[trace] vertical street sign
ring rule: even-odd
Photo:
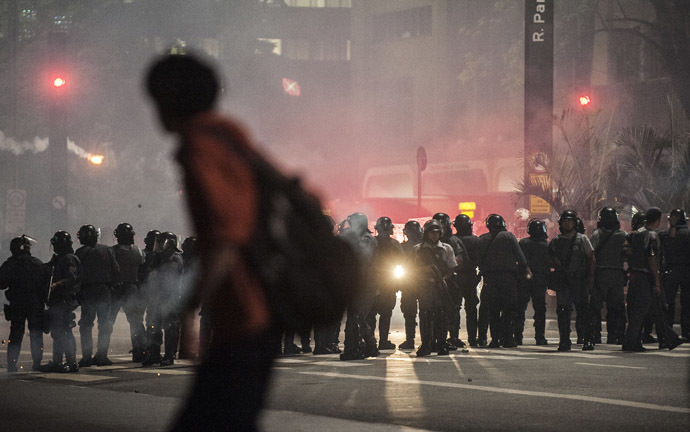
[[[553,141],[553,63],[554,37],[554,0],[525,0],[525,72],[524,95],[524,176],[526,185],[546,182],[550,185],[550,180],[544,170],[544,164],[551,153]],[[530,196],[530,212],[538,214],[550,214],[551,210],[549,204],[539,198]]]
[[[421,209],[422,187],[422,173],[426,168],[428,160],[426,151],[424,146],[418,146],[417,153],[416,157],[418,170],[417,171],[418,175],[417,190],[417,217],[421,217]]]

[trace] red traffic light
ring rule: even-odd
[[[56,77],[53,81],[53,86],[56,88],[60,88],[65,86],[66,85],[66,81],[64,78],[60,77]]]
[[[579,103],[581,107],[585,107],[589,105],[591,102],[591,100],[589,96],[587,95],[583,95],[579,97]]]

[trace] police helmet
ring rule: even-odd
[[[54,251],[58,254],[73,253],[72,242],[71,236],[68,232],[60,230],[56,232],[50,241],[53,247]]]
[[[546,224],[543,220],[539,219],[531,219],[528,224],[527,231],[531,238],[538,239],[547,239],[547,229]]]
[[[599,211],[598,218],[598,227],[611,230],[614,229],[618,229],[620,226],[618,214],[614,208],[610,207],[604,207]]]
[[[439,232],[442,237],[443,233],[443,229],[441,224],[438,220],[434,219],[431,219],[424,224],[424,228],[423,239],[427,239],[429,234],[432,232]]]
[[[12,239],[10,243],[10,251],[12,256],[16,256],[24,254],[30,254],[31,244],[30,239],[25,235],[23,235]]]
[[[152,249],[154,249],[153,248],[158,237],[161,233],[160,231],[156,230],[150,230],[147,234],[144,240],[144,242],[147,248]]]
[[[118,244],[130,245],[134,243],[134,235],[136,234],[131,224],[127,223],[120,223],[113,232],[113,235],[116,237]]]
[[[379,217],[376,223],[375,228],[379,234],[392,235],[393,233],[394,226],[390,218],[385,216],[383,217]]]
[[[81,226],[77,234],[77,237],[82,245],[92,246],[96,244],[98,239],[98,230],[92,225],[88,224]]]
[[[586,233],[586,229],[584,224],[582,220],[578,217],[576,220],[576,231],[579,233],[584,234]]]
[[[197,256],[197,245],[198,241],[197,237],[193,236],[186,237],[181,246],[185,256]]]
[[[631,225],[632,231],[636,231],[640,228],[646,225],[646,213],[642,211],[639,211],[632,216]]]
[[[491,214],[486,218],[485,223],[486,227],[492,232],[495,231],[499,231],[506,230],[506,223],[504,219],[501,215],[495,214]]]
[[[439,221],[442,227],[443,232],[442,233],[442,237],[449,237],[452,235],[451,222],[450,216],[444,213],[440,212],[433,215],[432,219]]]
[[[178,239],[177,235],[171,232],[162,232],[157,238],[156,242],[160,251],[163,252],[174,250],[178,250]]]
[[[414,220],[409,220],[411,221],[406,222],[403,229],[403,234],[410,240],[414,242],[418,242],[422,237],[423,231],[422,227],[419,222]]]
[[[563,222],[568,219],[573,220],[577,226],[577,218],[578,220],[577,213],[573,210],[566,210],[561,213],[561,214],[558,221],[560,229],[562,233],[563,227]]]
[[[351,229],[358,234],[362,234],[365,232],[370,232],[368,228],[368,221],[367,216],[362,213],[359,212],[351,214],[348,218],[348,223]]]
[[[456,229],[459,235],[465,236],[467,235],[471,235],[472,231],[473,223],[468,215],[464,214],[458,214],[454,220],[453,225]]]
[[[676,225],[686,225],[687,223],[687,219],[685,210],[681,208],[677,208],[670,211],[669,217],[678,216],[678,220],[676,221]]]

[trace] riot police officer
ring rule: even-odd
[[[39,370],[41,364],[43,347],[44,307],[47,297],[50,276],[42,262],[31,255],[31,244],[28,236],[22,235],[11,240],[10,245],[11,256],[0,267],[0,290],[8,289],[6,296],[10,303],[5,306],[5,317],[10,323],[10,332],[7,353],[7,372],[17,372],[17,364],[27,321],[28,322],[33,370]]]
[[[191,287],[200,282],[201,279],[200,274],[198,250],[198,238],[195,236],[188,236],[182,243],[182,254],[184,273],[184,284]],[[191,308],[181,317],[180,340],[179,354],[177,358],[184,359],[189,359],[194,357],[193,349],[193,342],[194,338],[192,332],[194,325],[196,309],[200,306],[196,304]],[[210,339],[210,322],[202,316],[200,323],[199,345],[206,348]],[[181,297],[186,298],[185,293]]]
[[[628,248],[627,233],[621,229],[617,211],[611,207],[604,207],[599,211],[597,228],[592,235],[590,239],[593,248],[596,265],[594,288],[591,294],[590,305],[593,321],[592,325],[594,342],[601,343],[601,313],[603,302],[606,302],[607,338],[607,344],[620,344],[625,330],[625,307],[624,294],[625,276],[624,263],[627,257]]]
[[[684,342],[667,324],[661,305],[664,301],[662,297],[660,274],[660,263],[659,258],[661,247],[661,243],[655,230],[659,228],[662,212],[658,207],[651,207],[646,212],[646,225],[628,236],[631,252],[629,261],[630,277],[630,282],[627,295],[628,313],[629,320],[622,344],[622,351],[642,352],[646,350],[641,343],[641,333],[645,318],[650,312],[656,326],[660,348],[664,347],[671,350]]]
[[[389,341],[390,323],[393,309],[395,305],[398,286],[397,281],[394,276],[395,267],[402,264],[403,256],[401,245],[393,236],[394,226],[390,218],[384,216],[377,219],[375,227],[377,233],[375,237],[377,245],[374,260],[376,283],[379,291],[366,321],[372,330],[376,327],[376,315],[379,314],[379,339],[378,350],[396,349],[396,345]]]
[[[134,243],[135,231],[130,223],[120,223],[113,232],[118,243],[112,249],[121,271],[116,274],[114,279],[115,283],[112,295],[112,300],[110,313],[111,327],[115,322],[121,307],[124,311],[130,328],[130,335],[132,346],[132,362],[143,362],[146,346],[145,329],[143,323],[145,308],[145,301],[138,287],[138,271],[140,266],[144,261],[144,256],[142,252]]]
[[[417,301],[418,303],[417,285],[413,277],[406,277],[401,287],[401,293],[400,308],[404,318],[405,326],[405,341],[398,347],[401,349],[411,350],[415,347],[414,342],[417,323],[416,321],[418,308]],[[419,222],[412,220],[405,223],[402,233],[408,238],[401,245],[405,260],[404,268],[409,270],[414,260],[413,247],[422,242],[423,230]]]
[[[680,290],[680,320],[682,336],[686,340],[690,339],[690,232],[688,228],[685,209],[677,208],[672,210],[668,216],[669,228],[660,234],[660,238],[662,246],[662,256],[663,288],[667,305],[667,321],[669,325],[673,326],[675,313],[676,297]]]
[[[354,360],[378,356],[380,353],[377,347],[373,331],[365,320],[374,302],[376,294],[376,286],[373,282],[373,258],[376,252],[376,241],[368,227],[368,220],[365,214],[359,213],[354,213],[347,218],[349,228],[340,236],[351,245],[356,252],[365,272],[363,287],[358,297],[352,299],[347,308],[347,318],[345,332],[344,352],[340,356],[340,360]],[[363,338],[364,342],[364,349],[360,346]]]
[[[465,343],[459,338],[460,322],[460,310],[463,298],[459,285],[453,276],[449,281],[448,286],[451,302],[445,309],[447,314],[446,318],[448,322],[447,327],[449,334],[447,341],[449,350],[455,350],[459,347],[465,347]],[[465,263],[470,261],[465,247],[462,241],[459,237],[453,235],[452,230],[450,217],[444,213],[435,213],[432,218],[438,221],[442,227],[442,234],[441,241],[451,246],[453,249],[457,265],[456,270],[462,268]]]
[[[570,329],[572,306],[574,303],[578,315],[582,317],[584,325],[583,334],[583,350],[593,350],[594,346],[592,338],[591,324],[592,320],[589,304],[589,293],[593,285],[595,265],[594,251],[588,237],[576,231],[577,223],[577,213],[572,210],[564,210],[560,216],[559,221],[560,234],[549,242],[549,250],[554,266],[553,278],[549,281],[549,287],[557,292],[557,311],[559,334],[560,339],[557,351],[567,351],[571,350]]]
[[[155,249],[156,253],[148,283],[150,290],[148,294],[146,323],[147,327],[149,346],[144,360],[142,364],[147,367],[156,364],[163,366],[173,365],[176,356],[179,342],[180,319],[179,315],[180,301],[180,280],[184,269],[182,256],[177,247],[177,236],[171,232],[162,232],[157,239]],[[165,336],[164,354],[162,358],[160,352],[163,343],[163,331]]]
[[[479,251],[478,246],[479,238],[473,234],[473,223],[468,215],[464,214],[460,214],[456,216],[453,224],[456,229],[455,236],[459,238],[467,251],[469,261],[465,263],[458,269],[456,281],[460,287],[460,291],[465,303],[466,324],[468,335],[468,343],[473,347],[477,347],[479,344],[478,338],[479,318],[477,307],[479,303],[479,298],[477,295],[477,286],[481,279],[478,274],[479,258]],[[488,314],[483,333],[483,338],[479,338],[484,346],[486,343],[486,332],[488,328]],[[459,329],[459,314],[457,317]]]
[[[448,319],[447,314],[447,309],[451,303],[450,295],[447,284],[457,265],[452,247],[446,243],[440,241],[442,234],[442,225],[434,218],[425,223],[422,243],[414,246],[415,268],[414,272],[418,282],[418,290],[420,322],[420,332],[422,343],[416,353],[418,357],[428,356],[435,351],[439,355],[449,355],[446,339]]]
[[[546,310],[546,303],[547,277],[550,272],[550,258],[547,241],[548,237],[546,223],[540,219],[530,219],[527,230],[529,237],[520,240],[519,245],[525,256],[533,278],[521,280],[518,286],[518,312],[515,329],[515,340],[518,345],[522,345],[525,319],[525,311],[531,298],[534,314],[535,341],[537,345],[548,345],[545,336]]]
[[[479,267],[484,279],[484,283],[482,291],[482,301],[488,301],[490,324],[492,340],[488,347],[494,348],[501,347],[512,348],[517,346],[514,336],[514,329],[517,312],[517,288],[518,278],[525,277],[532,277],[527,261],[514,235],[506,229],[506,224],[504,218],[497,214],[492,214],[487,217],[485,223],[490,232],[482,235],[479,239],[480,263]]]
[[[82,246],[74,252],[81,262],[83,272],[80,291],[81,301],[81,314],[79,322],[82,356],[78,366],[87,367],[93,364],[100,366],[112,365],[112,361],[107,356],[112,330],[112,323],[110,318],[111,300],[111,294],[114,283],[119,271],[119,267],[112,249],[102,244],[98,244],[98,232],[93,225],[83,225],[79,230],[77,236]],[[93,348],[92,330],[96,316],[98,320],[98,338],[96,355],[92,358]]]
[[[78,372],[78,367],[76,360],[76,341],[72,331],[76,324],[76,316],[74,312],[78,306],[77,296],[79,292],[82,272],[81,262],[73,252],[71,235],[65,231],[57,231],[51,239],[54,255],[48,264],[52,274],[52,282],[47,302],[50,332],[53,340],[53,360],[40,369],[45,372]],[[61,362],[64,355],[65,363]]]

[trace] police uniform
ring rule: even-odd
[[[74,252],[81,262],[83,272],[80,292],[81,302],[81,313],[79,325],[82,353],[82,358],[79,366],[90,366],[92,361],[97,364],[112,364],[107,358],[108,349],[112,332],[112,323],[110,318],[111,302],[111,294],[116,275],[119,273],[119,267],[112,249],[102,244],[84,245]],[[98,332],[97,351],[95,356],[92,360],[93,346],[92,330],[96,316],[98,320]]]
[[[447,309],[451,302],[448,288],[444,279],[444,275],[451,274],[457,265],[453,248],[446,243],[439,241],[434,244],[425,239],[422,243],[414,246],[413,250],[418,281],[418,291],[420,323],[420,332],[422,343],[417,352],[417,356],[425,356],[435,351],[440,355],[448,354],[448,348],[446,343],[447,325]]]
[[[119,273],[115,274],[110,313],[111,327],[115,323],[119,310],[123,309],[130,328],[130,337],[132,345],[132,358],[134,362],[143,361],[143,357],[146,346],[146,331],[143,324],[145,309],[145,301],[138,287],[138,274],[140,265],[144,262],[144,256],[142,252],[135,244],[117,244],[112,247],[113,253],[119,265]]]
[[[401,291],[400,308],[404,318],[405,326],[405,333],[406,339],[400,347],[402,349],[413,349],[417,323],[418,303],[417,282],[411,277],[406,277],[401,287]],[[408,270],[408,275],[414,260],[414,255],[413,251],[414,247],[421,243],[408,240],[400,244],[405,258],[405,269]]]
[[[45,367],[44,371],[71,372],[76,372],[78,369],[76,361],[76,341],[72,330],[76,325],[75,320],[76,316],[74,312],[78,306],[77,296],[79,292],[82,270],[81,262],[74,253],[62,252],[54,255],[49,265],[52,265],[53,282],[55,286],[51,289],[48,301],[48,312],[51,336],[53,340],[53,360]],[[66,361],[62,364],[63,355]]]
[[[181,278],[184,268],[182,256],[173,246],[156,254],[148,282],[150,291],[148,300],[146,321],[148,342],[147,358],[142,362],[146,367],[158,363],[164,366],[173,364],[176,356],[179,342],[180,320],[179,314],[180,306],[180,286]],[[163,332],[165,333],[164,355],[161,359],[160,349],[163,344]]]
[[[559,343],[559,350],[564,351],[569,350],[571,345],[570,336],[570,326],[573,304],[578,316],[584,317],[584,322],[591,325],[591,316],[589,304],[589,296],[587,284],[588,270],[588,256],[594,252],[590,240],[583,234],[573,231],[572,236],[568,237],[564,234],[560,234],[549,242],[549,252],[551,256],[558,264],[551,275],[552,279],[549,282],[549,287],[557,293],[557,312],[560,342]],[[585,343],[591,343],[591,329],[588,325],[584,330],[584,336]]]
[[[527,271],[527,261],[514,235],[504,229],[483,234],[479,239],[480,261],[480,270],[484,280],[482,296],[482,302],[488,302],[490,327],[492,339],[490,347],[515,347],[514,332],[515,321],[517,314],[517,287],[518,279]]]
[[[518,311],[515,329],[515,338],[518,345],[522,345],[526,310],[528,304],[531,298],[534,314],[535,341],[537,345],[546,345],[545,331],[546,315],[546,303],[547,277],[550,272],[550,258],[547,239],[527,237],[520,240],[519,245],[525,256],[533,277],[529,279],[521,280],[518,286]]]
[[[663,275],[663,288],[668,309],[666,318],[669,326],[674,324],[676,297],[680,290],[680,322],[682,335],[686,340],[690,339],[690,231],[686,225],[677,223],[675,235],[671,236],[668,230],[661,233],[660,238],[662,246],[663,265],[662,269]]]
[[[594,290],[592,290],[590,302],[593,324],[592,322],[593,337],[597,342],[601,342],[601,313],[604,301],[606,302],[607,344],[620,344],[625,330],[625,312],[624,295],[625,275],[624,264],[626,257],[627,243],[625,231],[619,229],[611,230],[603,228],[598,228],[593,233],[590,240],[595,252],[596,266]]]
[[[393,309],[397,299],[396,294],[398,287],[394,279],[393,272],[395,266],[402,263],[403,252],[400,243],[395,239],[387,235],[380,234],[375,237],[377,246],[374,261],[374,268],[378,292],[371,309],[367,317],[367,322],[372,331],[376,326],[376,315],[379,314],[379,349],[395,349],[395,346],[389,340],[390,323]]]
[[[27,321],[30,334],[30,344],[34,371],[41,365],[43,346],[44,306],[46,300],[50,276],[42,262],[29,254],[28,249],[12,256],[0,266],[0,290],[8,289],[6,296],[10,303],[5,309],[5,318],[10,321],[10,332],[7,350],[7,368],[9,372],[17,372],[17,364]]]

